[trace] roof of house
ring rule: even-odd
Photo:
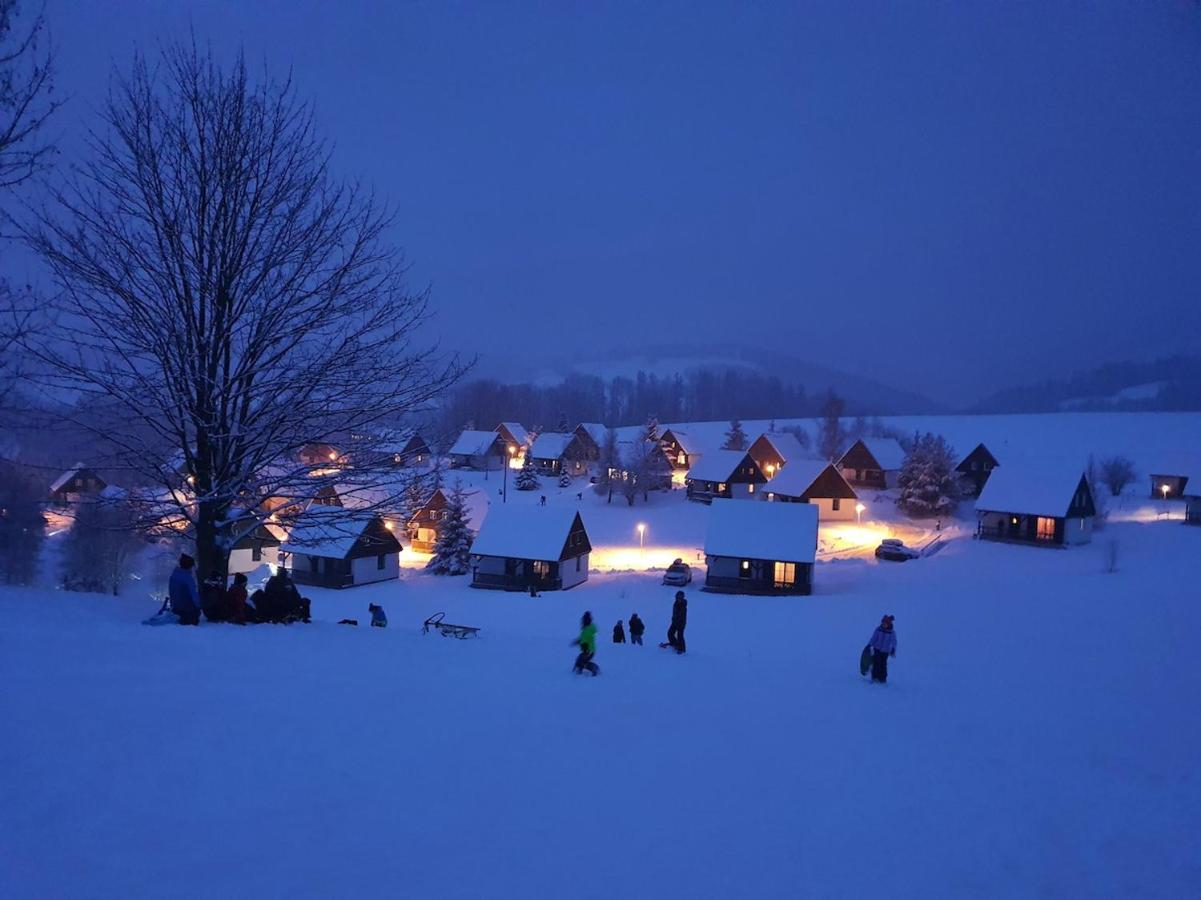
[[[661,434],[664,438],[669,432],[685,453],[691,455],[695,453],[699,453],[701,449],[697,441],[686,432],[675,428],[665,428]]]
[[[574,507],[504,505],[491,507],[472,546],[471,552],[476,555],[554,561],[560,558],[578,512]]]
[[[976,503],[977,510],[1063,518],[1071,506],[1085,468],[1078,462],[1068,462],[1053,458],[1016,459],[992,471]]]
[[[877,462],[883,471],[899,470],[902,466],[905,456],[905,450],[895,438],[861,438],[859,440]]]
[[[792,460],[806,457],[810,455],[802,446],[795,434],[788,432],[765,432],[759,437],[771,443],[781,458],[787,463],[791,463]]]
[[[718,499],[711,505],[704,549],[706,555],[804,563],[813,563],[817,554],[818,510],[816,505],[804,503],[772,503],[741,500]]]
[[[495,431],[499,431],[500,426],[506,428],[511,434],[520,444],[528,446],[530,443],[530,438],[529,433],[525,427],[519,423],[513,422],[502,422]]]
[[[77,462],[76,464],[64,472],[54,481],[50,487],[50,492],[56,492],[62,488],[80,471],[89,468],[82,462]]]
[[[557,459],[562,456],[571,442],[575,439],[575,435],[570,433],[565,434],[552,432],[546,432],[539,435],[529,451],[530,457],[542,459]]]
[[[450,455],[465,455],[470,456],[487,454],[499,434],[495,431],[464,430],[449,451]]]
[[[304,555],[343,559],[349,555],[364,532],[378,516],[374,513],[350,511],[328,507],[312,507],[303,514],[292,528],[280,550],[290,553],[299,553]]]
[[[397,428],[393,429],[381,429],[378,434],[379,450],[386,453],[403,453],[413,439],[419,436],[416,430],[411,428]]]
[[[823,459],[799,458],[791,461],[776,473],[774,477],[768,482],[764,489],[770,492],[788,497],[801,497],[832,464]]]
[[[686,477],[695,480],[720,483],[728,481],[735,471],[747,456],[747,450],[716,450],[705,453],[688,471]]]
[[[598,423],[580,423],[576,429],[582,428],[592,439],[598,446],[603,446],[605,441],[606,434],[608,429],[604,424]]]

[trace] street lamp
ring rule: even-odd
[[[1161,489],[1163,496],[1164,500],[1166,500],[1170,491],[1170,488],[1168,484],[1165,483],[1161,485]]]
[[[863,503],[860,502],[855,504],[855,510],[857,518],[857,525],[861,525],[861,515],[865,508]]]
[[[640,543],[640,562],[643,562],[644,552],[644,538],[646,527],[645,523],[639,523],[637,527]]]
[[[516,451],[516,447],[512,445],[508,445],[507,449],[508,451],[509,459],[505,461],[503,479],[502,502],[507,504],[507,472],[511,466],[511,462]]]

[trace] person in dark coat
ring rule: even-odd
[[[629,622],[630,644],[643,645],[642,636],[645,630],[644,624],[638,615],[635,613],[630,616]]]
[[[202,609],[207,620],[214,622],[220,622],[230,620],[229,602],[224,580],[221,576],[214,574],[205,580],[201,589]]]
[[[613,642],[616,644],[621,644],[626,642],[626,639],[622,621],[620,619],[613,628]]]
[[[875,630],[869,642],[873,654],[871,672],[871,682],[887,683],[887,664],[890,657],[895,658],[897,641],[894,626],[894,615],[885,615],[882,619],[880,624]]]
[[[198,625],[201,611],[200,599],[194,573],[194,560],[189,554],[181,554],[178,565],[169,578],[168,589],[171,610],[179,617],[179,625]]]
[[[303,599],[295,585],[281,566],[268,580],[263,589],[259,609],[265,621],[280,622],[293,621],[297,619],[309,621],[308,602]]]
[[[238,624],[247,624],[247,576],[243,573],[237,573],[234,577],[234,582],[227,595],[231,622]]]
[[[371,603],[368,608],[372,616],[371,623],[371,627],[387,627],[387,619],[386,614],[381,606]]]
[[[671,619],[666,642],[660,645],[664,648],[671,647],[679,654],[685,653],[686,648],[684,634],[687,616],[687,602],[683,591],[677,591],[673,605]]]

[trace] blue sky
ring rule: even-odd
[[[86,3],[49,0],[49,13],[60,54],[60,88],[73,97],[59,124],[69,158],[93,115],[112,64],[127,66],[133,51],[194,32],[223,52],[241,48],[276,75],[290,71],[336,147],[339,171],[364,178],[399,210],[395,237],[411,257],[413,281],[432,285],[444,344],[534,369],[542,352],[591,354],[666,341],[766,346],[959,402],[1004,385],[1050,377],[1101,362],[1198,349],[1201,309],[1201,6],[1181,0],[1146,3],[799,3],[795,4],[152,2]]]

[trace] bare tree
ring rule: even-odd
[[[1107,486],[1112,496],[1116,497],[1120,496],[1126,486],[1136,478],[1136,472],[1133,462],[1127,457],[1116,455],[1101,460],[1099,464],[1099,474],[1101,482]]]
[[[405,289],[403,257],[387,240],[392,220],[366,189],[331,176],[328,146],[318,137],[309,108],[297,100],[290,82],[250,79],[243,59],[226,68],[193,44],[167,47],[154,65],[139,55],[128,74],[116,73],[88,159],[24,235],[53,272],[60,291],[58,336],[32,345],[49,389],[104,399],[120,410],[96,432],[118,449],[116,462],[133,480],[169,489],[177,519],[195,539],[200,578],[226,574],[229,547],[264,520],[268,505],[303,506],[321,483],[350,481],[382,507],[397,504],[387,485],[402,487],[372,446],[385,427],[428,403],[459,376],[460,366],[415,343],[415,330],[428,318],[428,295]],[[352,450],[320,472],[298,461],[300,448],[317,441]],[[177,490],[180,471],[190,488]]]

